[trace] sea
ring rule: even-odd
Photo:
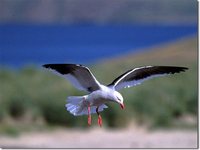
[[[110,58],[133,52],[137,52],[149,47],[176,40],[185,37],[197,35],[197,25],[123,25],[93,25],[89,24],[85,25],[43,25],[11,24],[7,25],[0,25],[0,66],[6,66],[16,68],[23,67],[29,65],[39,65],[47,63],[68,63],[91,64],[105,58]]]

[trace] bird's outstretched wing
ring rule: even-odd
[[[100,84],[93,75],[87,67],[81,65],[75,64],[46,64],[42,66],[53,70],[55,70],[65,77],[69,80],[71,81],[71,82],[77,89],[82,90],[89,92],[91,92],[100,89]]]
[[[107,86],[114,88],[115,90],[119,90],[123,88],[135,86],[142,83],[144,81],[150,79],[154,77],[163,76],[168,74],[172,74],[181,72],[186,70],[189,69],[185,67],[167,66],[147,66],[143,67],[132,69],[126,72],[117,78],[110,84]]]

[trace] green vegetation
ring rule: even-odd
[[[10,125],[15,126],[22,124],[25,126],[56,125],[68,127],[87,127],[87,116],[74,117],[65,110],[65,101],[68,95],[83,95],[84,93],[78,91],[66,80],[44,69],[40,69],[29,66],[17,71],[6,68],[2,68],[0,71],[0,123],[1,121],[0,130],[1,134],[3,128],[6,133],[17,134],[18,130],[11,129]],[[175,65],[179,65],[189,67],[189,70],[183,73],[164,77],[156,78],[145,82],[139,86],[138,86],[120,91],[124,97],[126,108],[125,110],[121,110],[117,104],[108,104],[109,108],[102,112],[104,124],[110,127],[125,127],[133,120],[140,124],[147,124],[151,127],[160,127],[173,126],[174,120],[188,114],[196,117],[198,112],[197,107],[198,94],[197,87],[197,60],[193,56],[190,61],[185,59],[181,61],[179,56],[179,59]],[[102,63],[91,67],[92,71],[100,82],[108,84],[110,82],[121,73],[129,69],[135,67],[130,63],[117,59],[118,61],[113,60],[106,65]],[[191,45],[191,41],[183,43],[191,47],[189,53],[196,53],[196,43]],[[96,115],[93,115],[93,124],[97,124]],[[157,59],[159,66],[162,60]],[[173,45],[168,47],[173,50]],[[177,51],[180,48],[176,44]],[[150,60],[146,60],[146,62],[153,62]],[[96,70],[96,66],[101,69]],[[6,123],[9,127],[4,127]]]

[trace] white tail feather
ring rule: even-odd
[[[75,116],[86,115],[88,115],[88,111],[87,107],[83,102],[85,98],[83,97],[85,96],[71,96],[67,98],[67,104],[65,106],[67,111],[68,111]],[[96,110],[97,106],[91,106],[90,110],[90,114],[96,113]],[[105,104],[101,104],[103,105],[100,105],[98,110],[99,112],[103,111],[104,108],[108,108],[107,107]]]

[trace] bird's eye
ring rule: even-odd
[[[120,101],[122,100],[118,97],[116,98]]]

